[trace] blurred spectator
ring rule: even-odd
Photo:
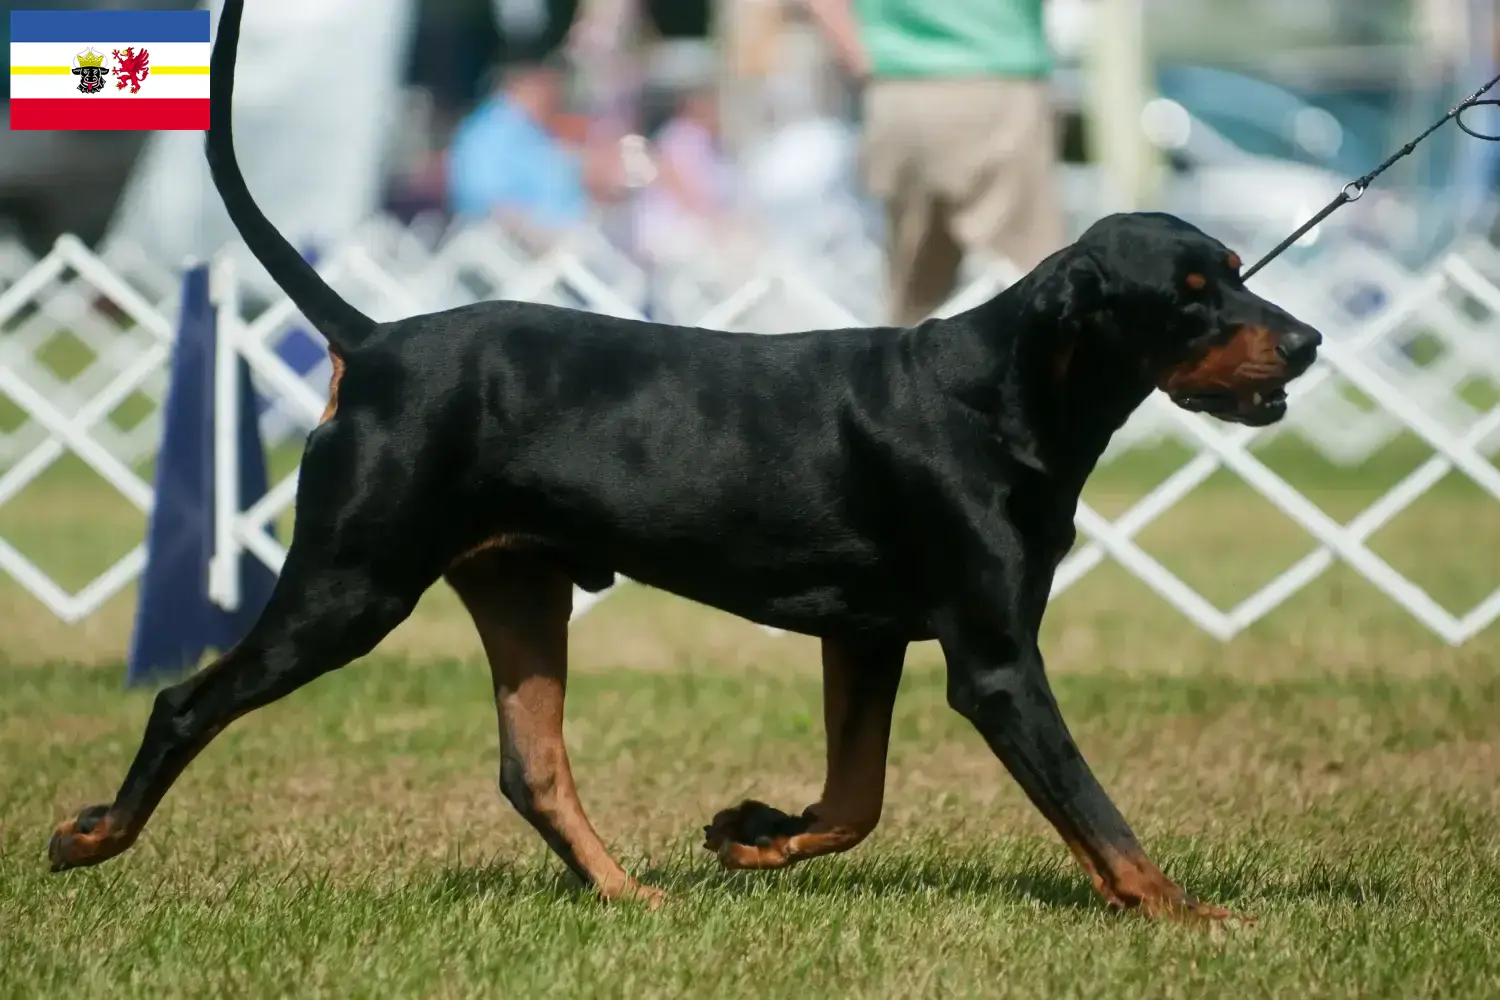
[[[577,0],[411,0],[418,12],[408,47],[406,74],[408,98],[400,120],[394,127],[395,140],[385,210],[406,222],[430,214],[441,214],[449,207],[447,146],[458,123],[485,95],[493,78],[490,67],[498,52],[501,63],[524,60],[527,54],[550,52],[564,40],[578,6]]]
[[[675,112],[654,137],[652,152],[656,176],[639,197],[636,214],[638,248],[652,259],[678,259],[704,250],[727,223],[733,196],[733,168],[721,147],[716,91],[709,86],[699,86],[681,95]]]
[[[845,67],[864,81],[864,169],[868,188],[886,204],[891,308],[895,322],[909,325],[925,317],[952,293],[965,251],[986,251],[1028,270],[1065,242],[1064,220],[1055,186],[1055,137],[1047,81],[1052,65],[1043,19],[1042,0],[803,0]]]
[[[441,133],[433,126],[438,114],[431,92],[419,87],[409,87],[404,97],[388,155],[389,171],[383,202],[384,210],[409,226],[421,216],[441,214],[447,203],[446,188],[447,162],[445,150],[441,148],[439,136],[446,138],[450,129]]]
[[[582,224],[589,218],[591,197],[611,198],[618,192],[618,155],[611,150],[579,149],[569,145],[557,132],[572,121],[565,108],[566,68],[555,55],[539,60],[513,63],[506,67],[501,88],[478,105],[458,126],[448,157],[448,190],[451,207],[457,215],[471,217],[493,216],[528,240],[547,244],[569,228]]]

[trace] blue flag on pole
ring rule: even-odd
[[[209,599],[208,572],[214,544],[214,359],[217,342],[215,309],[209,294],[209,267],[199,265],[185,275],[177,341],[172,359],[155,475],[155,502],[148,522],[146,567],[139,583],[139,597],[127,662],[127,683],[132,685],[179,675],[194,668],[206,650],[227,650],[244,635],[268,600],[276,576],[249,552],[241,559],[240,608],[230,613],[218,607]],[[248,367],[241,360],[238,426],[240,510],[247,509],[268,490],[267,473]]]

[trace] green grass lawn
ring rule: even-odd
[[[131,597],[127,592],[82,626],[64,629],[14,587],[0,592],[0,996],[95,992],[131,996],[1166,996],[1500,997],[1500,625],[1453,650],[1352,573],[1340,567],[1227,646],[1203,636],[1121,570],[1107,564],[1056,602],[1043,639],[1062,707],[1090,761],[1163,868],[1199,894],[1260,921],[1208,932],[1116,915],[1097,903],[1065,850],[968,726],[945,706],[939,653],[931,643],[912,647],[895,724],[884,823],[859,850],[778,874],[722,873],[697,843],[711,814],[747,795],[799,810],[821,785],[823,745],[815,642],[772,637],[729,617],[639,589],[623,589],[576,625],[567,737],[585,807],[630,871],[673,895],[659,913],[587,897],[495,791],[498,756],[487,672],[457,601],[440,589],[370,658],[236,724],[189,768],[133,851],[102,867],[50,876],[45,841],[54,822],[113,793],[138,742],[151,694],[120,690]],[[1313,547],[1305,534],[1241,487],[1216,478],[1141,537],[1141,544],[1222,605],[1244,595]],[[1454,478],[1375,538],[1371,546],[1457,611],[1500,582],[1500,506]],[[64,467],[0,513],[0,532],[81,583],[139,537],[139,518]],[[1426,456],[1404,443],[1350,476],[1285,446],[1266,460],[1344,521]],[[1113,516],[1181,459],[1169,449],[1100,473],[1089,500]]]

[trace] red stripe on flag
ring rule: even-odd
[[[210,102],[208,98],[146,99],[127,98],[96,100],[84,98],[13,98],[10,102],[10,130],[208,130],[210,122]]]

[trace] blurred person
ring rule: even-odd
[[[1044,25],[1043,0],[802,0],[845,68],[863,83],[864,176],[870,192],[885,203],[891,311],[896,322],[910,325],[926,317],[953,293],[964,252],[983,251],[1028,270],[1065,243],[1065,224],[1055,185],[1056,138],[1047,84],[1053,65]]]
[[[733,203],[734,171],[721,145],[717,91],[711,86],[699,85],[682,92],[675,111],[655,135],[650,148],[656,176],[641,192],[636,206],[636,240],[638,248],[651,259],[678,259],[705,251],[731,222],[729,214]]]
[[[546,245],[590,218],[591,198],[614,198],[619,188],[618,156],[608,150],[570,145],[556,131],[571,120],[565,109],[566,66],[557,55],[512,62],[505,69],[500,87],[459,123],[448,156],[448,192],[451,209],[460,217],[495,217],[529,243]]]

